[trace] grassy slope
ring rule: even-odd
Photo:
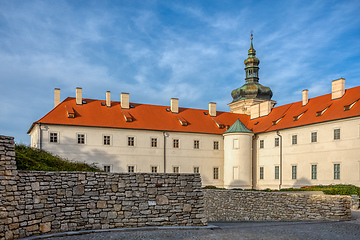
[[[23,145],[16,145],[15,148],[17,166],[18,170],[27,170],[50,171],[80,171],[93,172],[102,171],[94,165],[84,164],[86,163],[72,162],[68,160],[63,159],[58,156],[54,156],[46,151],[34,149],[30,147]]]

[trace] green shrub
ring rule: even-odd
[[[89,164],[78,162],[73,162],[62,158],[58,156],[55,156],[48,152],[41,150],[35,149],[25,145],[15,145],[16,162],[18,170],[26,170],[49,171],[80,171],[93,172],[102,171],[94,164]]]

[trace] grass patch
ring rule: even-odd
[[[58,156],[55,156],[48,152],[47,151],[35,149],[25,145],[16,145],[15,150],[17,169],[20,170],[25,170],[48,171],[76,171],[95,172],[99,172],[102,170],[94,164],[89,164],[77,162],[73,162],[62,158]]]
[[[360,196],[360,187],[359,187],[352,185],[344,185],[338,184],[340,185],[324,185],[306,186],[299,188],[293,188],[281,189],[280,192],[304,191],[322,191],[324,194],[329,195],[356,195]],[[237,189],[232,189],[230,190],[251,191],[273,192],[279,192],[279,190],[265,189],[266,190],[245,189],[235,188]],[[204,189],[208,189],[227,190],[223,188],[218,188],[214,186],[206,186],[202,188]]]

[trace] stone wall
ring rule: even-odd
[[[172,174],[150,173],[111,173],[99,172],[95,173],[79,172],[52,172],[30,171],[16,171],[16,164],[14,150],[14,138],[0,136],[0,178],[1,182],[0,189],[1,198],[0,207],[0,239],[10,239],[55,232],[132,227],[159,226],[202,226],[208,224],[204,215],[204,208],[203,193],[201,189],[201,180],[199,174]]]
[[[350,208],[351,200],[349,196],[330,196],[295,194],[294,193],[274,192],[240,191],[234,190],[204,190],[205,212],[208,221],[247,221],[270,220],[290,220],[335,219],[347,219],[351,218],[351,212]]]

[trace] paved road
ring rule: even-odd
[[[211,223],[208,225],[214,225],[214,228],[186,229],[164,229],[153,231],[146,230],[136,231],[118,231],[100,232],[77,235],[45,238],[55,240],[104,240],[161,239],[204,239],[208,240],[217,239],[262,239],[266,240],[271,239],[333,239],[356,240],[360,240],[360,211],[353,211],[353,219],[350,221],[332,221],[310,222],[248,222],[226,223]]]

